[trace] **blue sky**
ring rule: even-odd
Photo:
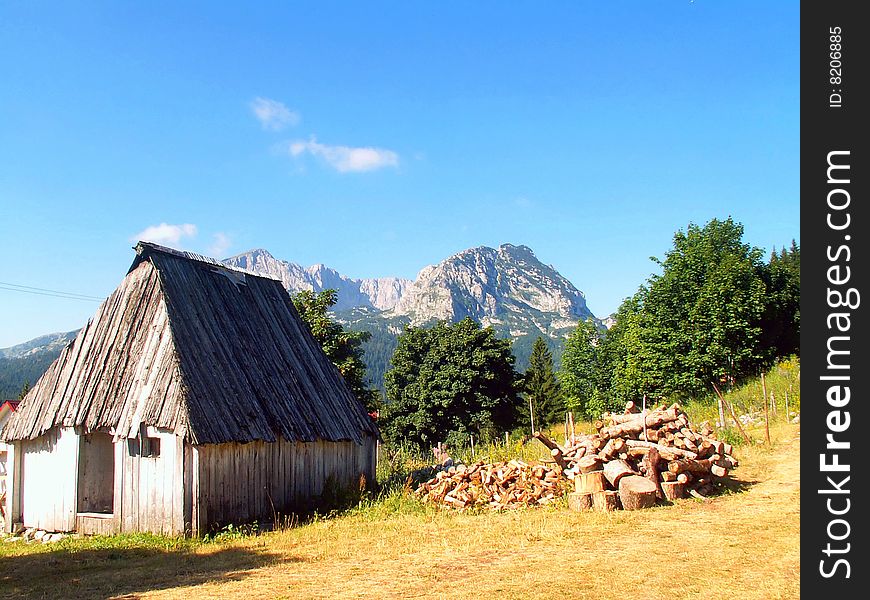
[[[479,3],[265,3],[256,7],[213,3],[3,3],[0,12],[0,282],[105,297],[119,284],[133,258],[133,239],[144,232],[170,245],[223,257],[258,247],[300,264],[324,263],[351,277],[415,276],[418,270],[470,246],[525,243],[584,292],[592,312],[606,317],[655,270],[649,256],[663,256],[677,229],[730,215],[745,225],[747,242],[768,250],[799,238],[799,3],[695,0],[625,1],[618,2]],[[0,347],[84,325],[97,303],[0,290]]]

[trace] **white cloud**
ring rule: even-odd
[[[181,225],[168,224],[164,222],[157,225],[150,226],[131,237],[131,241],[147,241],[168,246],[179,246],[183,238],[191,238],[196,236],[198,231],[197,226],[193,224],[179,224]]]
[[[298,113],[289,109],[286,105],[278,101],[266,98],[258,97],[250,102],[250,107],[254,115],[258,120],[263,128],[267,130],[278,131],[283,129],[288,126],[294,126],[299,123],[300,117]]]
[[[209,246],[208,251],[209,256],[216,258],[222,258],[232,244],[230,236],[223,232],[218,232],[213,235],[213,243]]]
[[[291,156],[298,157],[306,153],[320,158],[339,172],[363,172],[375,170],[387,167],[398,167],[399,157],[396,152],[382,148],[370,147],[355,147],[336,145],[319,144],[313,136],[307,141],[297,140],[289,143],[285,148]]]

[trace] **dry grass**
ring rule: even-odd
[[[499,514],[459,514],[426,510],[414,504],[395,511],[385,504],[289,530],[214,544],[195,544],[166,548],[150,546],[112,549],[90,549],[74,545],[47,553],[36,547],[0,548],[3,562],[0,597],[191,598],[561,598],[628,598],[647,597],[735,599],[799,598],[799,431],[796,426],[779,424],[772,429],[774,447],[741,447],[735,492],[705,501],[685,500],[671,506],[635,512],[573,513],[565,509],[532,510]]]

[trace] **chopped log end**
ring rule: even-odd
[[[577,463],[581,473],[588,473],[600,470],[602,462],[595,454],[582,457]]]
[[[715,464],[710,467],[710,472],[714,475],[718,477],[726,477],[728,474],[728,469]]]
[[[619,484],[619,495],[622,506],[626,510],[636,510],[650,507],[654,505],[656,500],[656,485],[647,478],[635,475],[631,475],[621,478]]]
[[[614,488],[618,488],[619,482],[621,478],[630,475],[634,475],[635,473],[629,464],[624,460],[618,459],[620,460],[612,460],[604,465],[604,473],[607,479]]]

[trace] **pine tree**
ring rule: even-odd
[[[559,384],[555,374],[552,355],[543,338],[539,336],[534,343],[531,354],[529,367],[524,376],[524,390],[527,397],[531,399],[537,428],[560,421],[564,411]]]

